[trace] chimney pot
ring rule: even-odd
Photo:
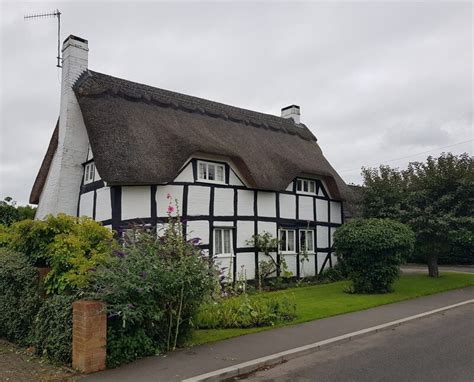
[[[281,109],[281,117],[287,119],[291,118],[297,124],[301,123],[300,122],[300,107],[297,105],[291,105]]]

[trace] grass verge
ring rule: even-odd
[[[268,296],[276,297],[287,295],[296,305],[297,318],[293,321],[279,324],[269,327],[265,327],[242,329],[219,329],[197,330],[187,345],[191,346],[218,341],[242,335],[284,326],[292,325],[323,318],[366,309],[378,306],[429,295],[437,293],[469,286],[474,286],[474,274],[465,274],[450,272],[446,272],[436,279],[421,275],[410,274],[401,276],[396,282],[392,293],[367,295],[345,293],[344,290],[350,285],[348,281],[337,282],[329,284],[299,287],[279,291],[253,295],[249,298],[264,298]]]

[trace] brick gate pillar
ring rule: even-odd
[[[106,304],[99,301],[93,301],[81,300],[73,302],[73,323],[72,364],[73,368],[83,373],[91,373],[105,369],[106,353],[106,335],[107,327]]]

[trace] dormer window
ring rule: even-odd
[[[316,181],[312,180],[302,179],[298,179],[297,182],[297,192],[300,193],[316,195]]]
[[[220,164],[212,162],[198,161],[197,166],[198,169],[197,180],[200,181],[212,183],[218,183],[225,184],[225,168],[224,164]]]
[[[95,166],[93,162],[92,162],[85,165],[84,184],[86,184],[90,183],[94,181],[95,170]]]

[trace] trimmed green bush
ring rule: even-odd
[[[334,238],[334,246],[338,257],[342,259],[352,282],[352,291],[356,293],[387,293],[392,291],[392,285],[399,275],[399,268],[413,250],[415,238],[412,230],[407,225],[388,219],[356,219],[345,224],[336,231]]]
[[[37,353],[52,360],[68,364],[70,364],[72,359],[72,303],[76,300],[75,296],[65,296],[57,295],[46,299],[40,309],[34,321],[33,332],[33,344],[36,348]]]
[[[38,292],[38,272],[29,262],[25,255],[4,249],[0,249],[0,336],[19,344],[26,345],[29,341],[30,330],[37,312],[41,305],[41,298]]]
[[[250,299],[247,294],[239,297],[224,299],[208,303],[201,306],[196,321],[196,326],[201,329],[232,328],[247,328],[254,327],[271,326],[279,322],[288,321],[292,321],[296,316],[296,308],[295,304],[291,302],[289,298],[285,296],[277,298],[258,298]]]

